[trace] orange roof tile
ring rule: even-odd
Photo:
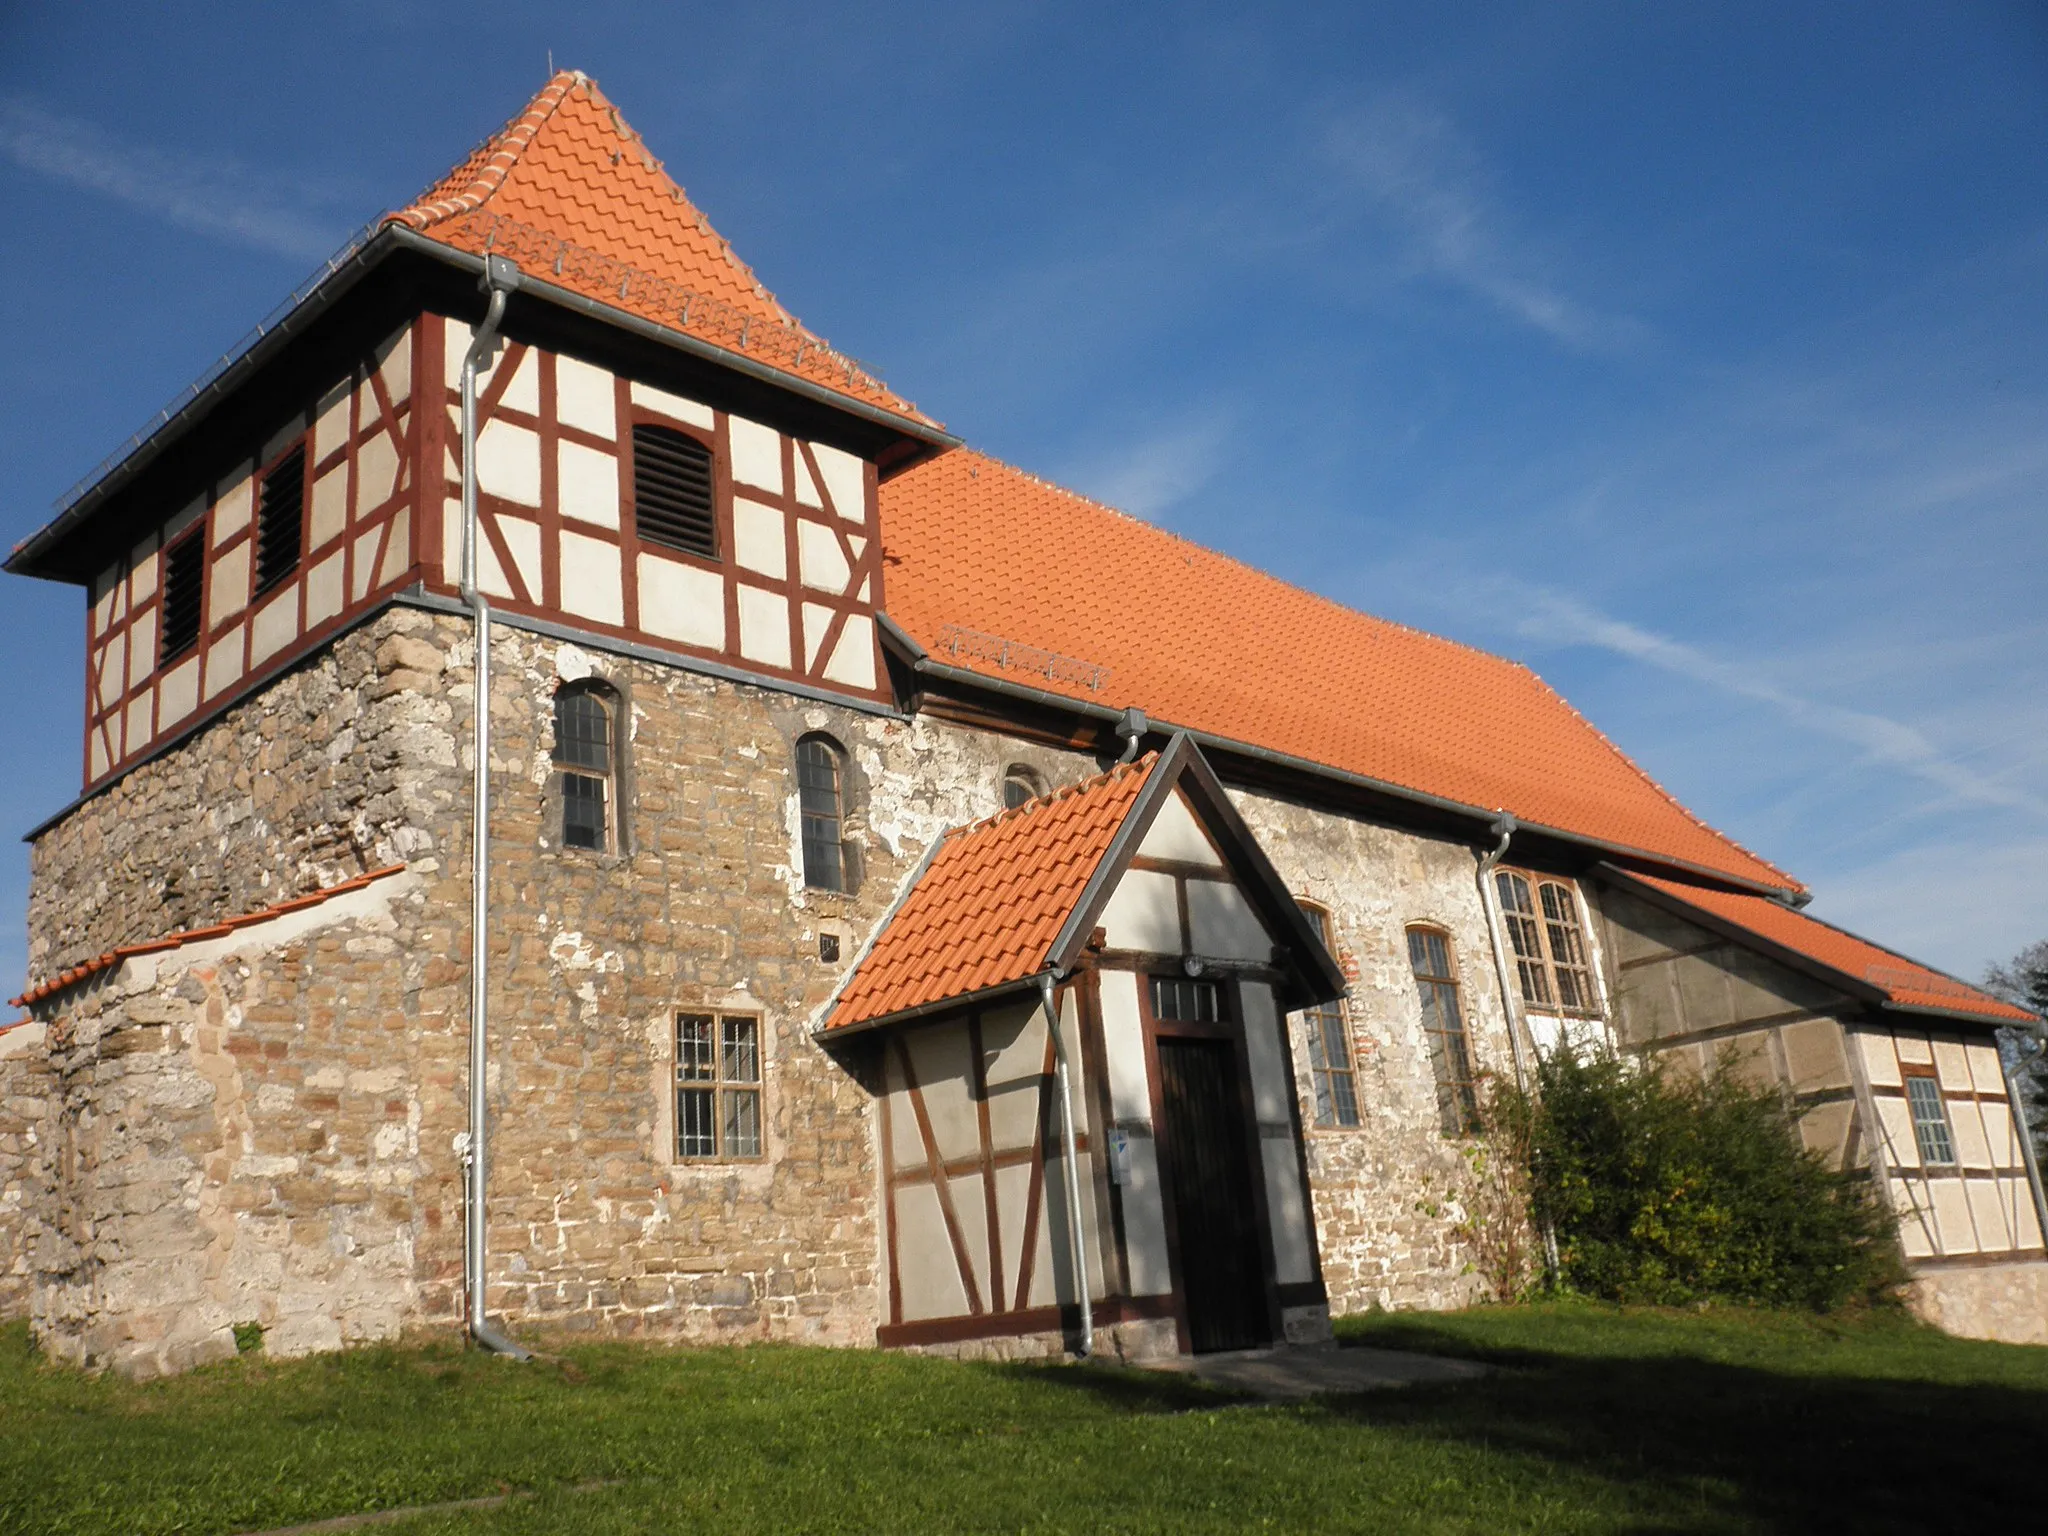
[[[844,986],[824,1024],[827,1030],[841,1029],[1030,979],[1044,968],[1053,945],[1143,789],[1159,755],[1151,755],[944,835],[934,854]]]
[[[923,425],[936,425],[849,358],[835,351],[787,312],[712,227],[593,82],[578,72],[562,70],[511,122],[407,207],[386,216],[449,246],[477,255],[491,252],[509,257],[530,275]]]
[[[1351,610],[967,449],[944,453],[884,482],[879,498],[888,555],[888,615],[939,661],[1098,705],[1135,706],[1161,722],[1441,798],[1484,813],[1504,808],[1524,822],[1763,886],[1799,890],[1798,882],[1696,818],[1524,665]],[[1030,673],[1000,659],[994,638],[1055,654]]]
[[[405,870],[403,863],[370,871],[327,887],[204,927],[175,932],[155,940],[116,948],[28,987],[23,994],[9,1000],[9,1006],[28,1007],[132,957],[172,950],[187,944],[224,936],[242,928],[319,904]]]
[[[1881,992],[1886,1000],[1897,1007],[1949,1014],[1966,1014],[2013,1023],[2031,1023],[2035,1016],[1978,989],[1857,936],[1767,898],[1688,885],[1630,871],[1626,876],[1698,911],[1756,935],[1781,948]]]

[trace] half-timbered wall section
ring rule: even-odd
[[[2039,1258],[2044,1254],[2042,1234],[2017,1126],[1994,1040],[1986,1033],[1866,1025],[1853,1030],[1876,1113],[1879,1148],[1903,1248],[1910,1262]]]
[[[1034,999],[891,1033],[883,1040],[885,1090],[880,1119],[889,1269],[888,1321],[879,1334],[884,1343],[934,1344],[1001,1334],[1057,1333],[1063,1308],[1076,1306],[1066,1169],[1055,1085],[1053,1043],[1041,1005]],[[1096,1178],[1085,1172],[1080,1190],[1084,1222],[1095,1237],[1087,1244],[1090,1297],[1104,1296]],[[1062,1026],[1071,1060],[1080,1060],[1078,992],[1070,986],[1061,997]],[[1076,1137],[1084,1168],[1092,1168],[1095,1142],[1088,1127]]]
[[[874,615],[882,599],[881,551],[875,533],[875,470],[855,455],[618,375],[580,359],[515,342],[505,345],[478,385],[479,584],[501,607],[585,630],[839,692],[881,698],[885,686]],[[709,452],[711,473],[711,536],[696,550],[646,535],[635,514],[636,427],[677,434]],[[458,586],[460,550],[459,378],[471,334],[463,322],[427,317],[445,393],[442,512],[431,535],[433,583],[450,594]]]
[[[240,458],[93,580],[89,594],[84,781],[90,789],[132,764],[342,628],[367,608],[414,578],[414,331],[407,327],[365,353],[347,378],[337,381]],[[297,519],[297,554],[286,564],[291,538],[272,545],[269,569],[259,572],[258,530],[266,481],[277,510]]]
[[[1613,887],[1588,887],[1596,898],[1624,1045],[1654,1047],[1674,1066],[1696,1075],[1727,1065],[1759,1083],[1780,1086],[1793,1097],[1803,1141],[1838,1167],[1863,1166],[1868,1153],[1841,1019],[1861,1011],[1861,1005],[1844,994],[1691,922]]]

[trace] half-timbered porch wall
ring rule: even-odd
[[[1180,1232],[1164,1150],[1160,1039],[1207,1038],[1230,1044],[1241,1101],[1235,1118],[1251,1170],[1251,1222],[1265,1297],[1264,1338],[1327,1336],[1328,1316],[1308,1199],[1288,1028],[1277,1002],[1274,942],[1185,798],[1171,794],[1109,899],[1088,958],[1057,994],[1078,1124],[1082,1214],[1092,1315],[1124,1355],[1184,1350],[1191,1346],[1183,1246],[1217,1240],[1217,1233]],[[883,1344],[946,1345],[1024,1335],[1051,1349],[1077,1321],[1053,1042],[1034,993],[1025,1000],[891,1028],[881,1043],[884,1088],[878,1125],[886,1214],[889,1321],[879,1333]],[[1162,1018],[1151,980],[1212,985],[1220,1002],[1213,1021]]]

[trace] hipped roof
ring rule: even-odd
[[[937,425],[852,359],[832,348],[783,307],[713,227],[592,80],[578,71],[559,71],[516,117],[410,205],[386,217],[432,240],[473,255],[499,254],[513,259],[527,275],[569,290],[924,427]]]

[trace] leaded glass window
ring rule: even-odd
[[[844,790],[843,757],[835,744],[822,736],[806,736],[797,743],[796,758],[805,885],[815,889],[844,892],[849,886],[843,840]]]
[[[1569,882],[1500,869],[1495,877],[1503,924],[1515,961],[1519,989],[1524,1002],[1534,1008],[1581,1014],[1597,1014],[1601,1006],[1584,938],[1575,888]]]
[[[1349,1128],[1359,1126],[1360,1118],[1352,1048],[1343,998],[1337,998],[1302,1011],[1315,1103],[1315,1121],[1318,1126]],[[1301,902],[1300,908],[1326,949],[1335,951],[1328,913],[1313,905]]]
[[[613,712],[609,701],[591,688],[564,689],[556,694],[554,758],[558,771],[563,813],[562,840],[567,847],[605,851],[613,846],[616,774]]]
[[[1434,928],[1412,927],[1406,933],[1411,969],[1418,991],[1424,1035],[1431,1062],[1442,1128],[1446,1135],[1463,1135],[1477,1128],[1478,1112],[1462,1004],[1449,936]]]
[[[1930,1166],[1953,1166],[1956,1161],[1952,1131],[1937,1079],[1926,1075],[1909,1075],[1905,1079],[1917,1146],[1922,1164]]]

